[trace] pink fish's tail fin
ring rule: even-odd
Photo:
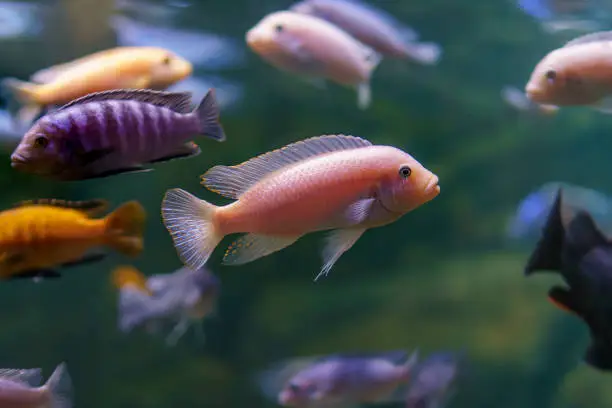
[[[215,217],[218,207],[198,198],[182,189],[172,189],[167,191],[162,203],[162,216],[164,224],[172,237],[174,244],[179,256],[185,265],[196,270],[203,267],[216,247],[224,236],[215,225]]]
[[[219,116],[220,112],[215,95],[215,89],[211,88],[196,109],[195,112],[200,123],[200,132],[205,135],[217,141],[222,142],[227,139],[222,126],[219,121]]]
[[[0,82],[0,93],[8,102],[8,109],[11,114],[15,115],[19,126],[24,126],[29,127],[37,118],[41,114],[43,107],[38,104],[36,98],[36,93],[38,85],[33,83],[23,81],[13,78],[6,78]]]
[[[56,368],[46,383],[43,388],[48,395],[48,402],[44,408],[72,408],[72,383],[66,367],[66,363],[61,363]]]
[[[442,55],[442,50],[441,46],[436,43],[430,42],[423,42],[421,43],[410,43],[406,45],[407,51],[407,56],[412,59],[421,64],[426,65],[434,65],[438,63]]]

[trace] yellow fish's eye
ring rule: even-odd
[[[48,145],[48,141],[47,137],[43,136],[39,136],[35,139],[34,144],[34,146],[40,148],[44,148]]]
[[[399,174],[402,178],[406,179],[411,175],[412,171],[409,166],[402,166],[399,170]]]

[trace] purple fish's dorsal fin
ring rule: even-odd
[[[192,106],[191,102],[192,92],[165,92],[146,89],[119,89],[100,92],[90,94],[72,101],[56,110],[59,111],[78,105],[87,103],[107,101],[134,101],[153,105],[170,109],[178,113],[188,113],[192,111]]]
[[[33,369],[0,369],[0,378],[6,379],[28,385],[34,387],[40,386],[42,382],[42,370],[38,368]]]
[[[267,175],[290,165],[329,153],[362,148],[372,146],[371,142],[358,137],[347,135],[323,135],[299,141],[261,155],[235,166],[214,166],[201,177],[201,182],[206,188],[223,196],[236,199],[251,187]]]
[[[22,201],[13,205],[14,208],[21,207],[42,205],[73,209],[84,212],[89,215],[93,215],[101,213],[107,210],[109,206],[108,200],[100,199],[96,199],[80,201],[70,201],[58,199],[46,199],[38,199]]]
[[[564,46],[564,48],[584,44],[597,42],[601,42],[612,41],[612,31],[601,31],[598,32],[587,34],[576,38],[568,42]]]

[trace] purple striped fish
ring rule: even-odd
[[[191,109],[191,92],[177,93],[148,90],[117,90],[94,93],[73,101],[39,119],[24,136],[11,157],[12,167],[22,171],[60,180],[80,180],[104,177],[122,173],[150,171],[146,165],[181,158],[192,157],[200,154],[200,148],[190,140],[200,134],[219,141],[225,141],[225,135],[219,120],[219,112],[215,99],[214,89],[210,89],[197,108]]]

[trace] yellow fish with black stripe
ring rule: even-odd
[[[98,261],[105,257],[107,253],[99,251],[99,247],[109,247],[127,256],[134,257],[142,252],[144,245],[142,237],[146,215],[144,208],[136,201],[127,202],[103,218],[92,218],[108,209],[108,203],[104,200],[76,201],[68,201],[52,199],[41,199],[18,203],[13,208],[0,212],[0,279],[33,278],[56,278],[61,276],[57,269],[65,267]]]

